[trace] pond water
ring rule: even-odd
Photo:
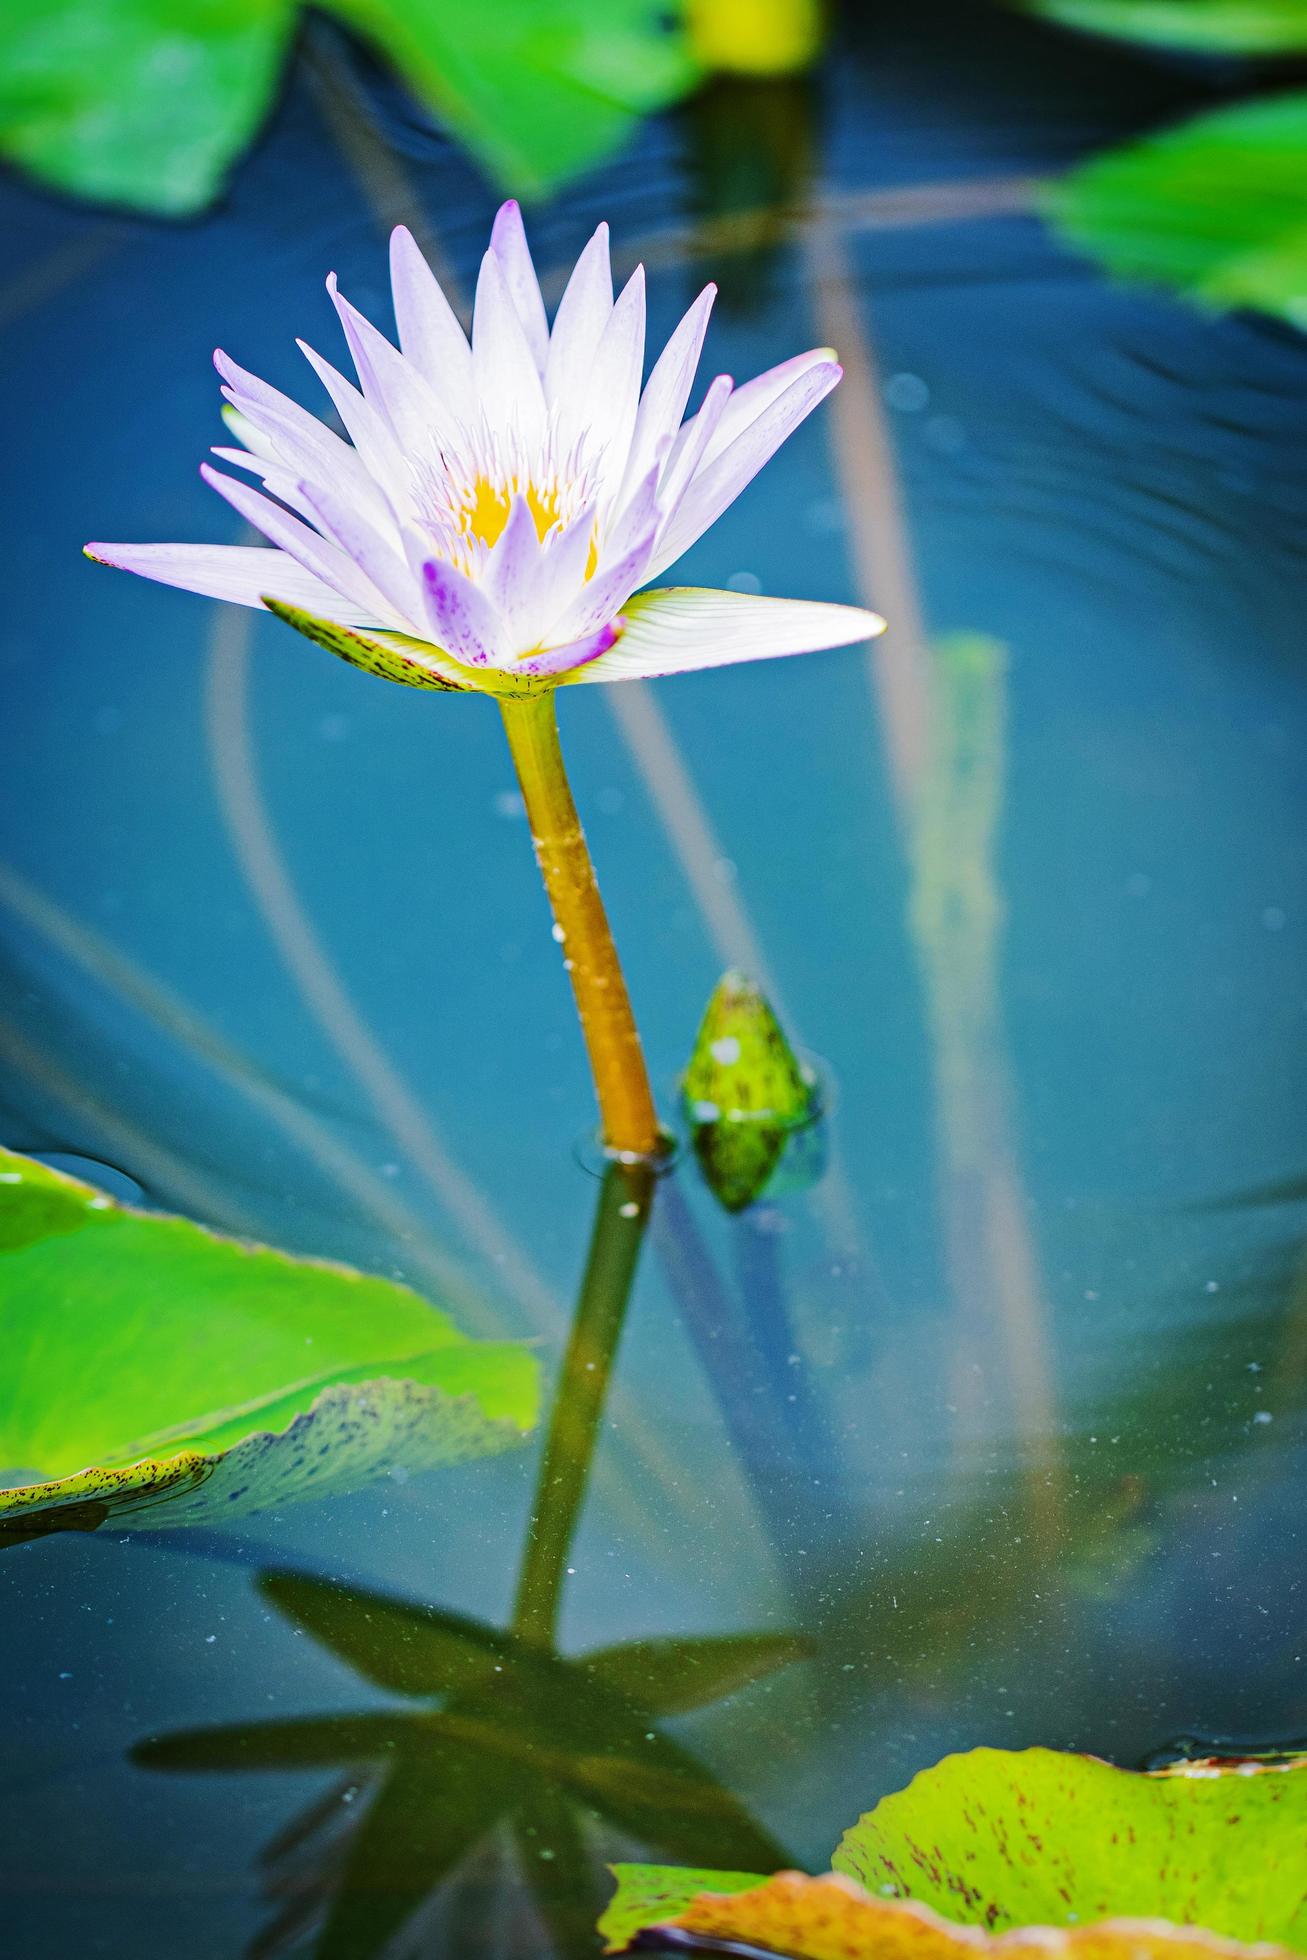
[[[1032,209],[1032,181],[1110,139],[1218,97],[1227,78],[932,5],[839,47],[810,88],[733,89],[647,126],[623,159],[533,215],[536,262],[558,274],[602,215],[624,260],[647,258],[658,339],[709,275],[724,284],[706,369],[744,375],[828,338],[846,359],[847,382],[680,567],[687,582],[876,604],[894,623],[881,645],[560,699],[563,738],[660,1093],[669,1111],[705,1000],[725,965],[753,970],[828,1089],[826,1176],[730,1220],[684,1158],[656,1199],[560,1610],[562,1655],[660,1636],[795,1631],[804,1656],[660,1726],[712,1774],[669,1783],[666,1842],[652,1843],[623,1770],[608,1810],[571,1806],[525,1713],[518,1784],[412,1726],[387,1770],[355,1766],[339,1723],[294,1763],[252,1735],[228,1765],[143,1762],[143,1742],[203,1727],[399,1711],[397,1696],[304,1631],[280,1569],[335,1583],[343,1627],[379,1592],[504,1627],[528,1528],[536,1448],[246,1520],[227,1533],[61,1534],[4,1552],[0,1604],[5,1946],[24,1960],[154,1960],[285,1953],[587,1953],[606,1858],[659,1851],[706,1866],[737,1863],[750,1833],[813,1870],[859,1811],[949,1750],[1044,1743],[1136,1763],[1181,1733],[1269,1740],[1307,1732],[1302,1485],[1307,1368],[1303,539],[1306,341],[1248,317],[1219,321],[1106,281],[1055,245]],[[12,583],[0,638],[4,1138],[233,1232],[411,1279],[474,1331],[528,1335],[555,1373],[601,1187],[583,1165],[592,1102],[582,1051],[493,707],[375,685],[265,620],[89,568],[77,556],[87,536],[231,539],[230,516],[194,474],[216,426],[215,343],[308,402],[294,334],[332,350],[323,274],[384,318],[384,231],[406,216],[468,289],[496,199],[346,48],[320,39],[218,215],[176,228],[88,214],[7,182],[1,322],[14,472],[5,510]],[[552,1715],[587,1738],[585,1699]],[[745,170],[765,128],[780,162]]]

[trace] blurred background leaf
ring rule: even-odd
[[[252,139],[271,104],[294,19],[294,0],[43,0],[41,5],[6,6],[0,46],[0,151],[55,187],[85,197],[179,217],[199,210],[213,198],[227,169]]]
[[[1307,49],[1307,0],[1031,0],[1032,10],[1068,26],[1121,38],[1218,53],[1277,54]]]
[[[1076,168],[1046,194],[1046,211],[1062,236],[1118,276],[1163,285],[1213,310],[1253,307],[1301,327],[1307,326],[1307,93],[1297,92],[1221,110],[1104,154]]]
[[[187,216],[209,205],[271,106],[296,17],[295,0],[50,0],[40,7],[8,7],[0,40],[0,152],[61,191],[164,215]],[[452,133],[505,188],[527,195],[541,195],[621,145],[638,117],[686,92],[699,74],[678,20],[654,0],[500,0],[491,8],[470,0],[336,0],[329,9],[391,62],[423,108]]]

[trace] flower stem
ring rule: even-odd
[[[553,689],[501,698],[499,705],[532,832],[537,859],[566,958],[599,1103],[604,1146],[624,1156],[653,1158],[661,1147],[657,1117],[633,1013],[585,838],[566,776],[557,729]]]

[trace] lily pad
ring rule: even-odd
[[[1186,1761],[1149,1773],[1120,1770],[1094,1758],[1035,1749],[1018,1752],[979,1749],[947,1759],[877,1805],[846,1833],[834,1857],[835,1872],[816,1879],[793,1873],[750,1879],[746,1874],[626,1865],[614,1867],[619,1889],[599,1927],[616,1951],[632,1944],[688,1948],[727,1940],[808,1960],[945,1960],[1036,1948],[1077,1960],[1183,1960],[1199,1956],[1307,1953],[1307,1758]]]
[[[1046,208],[1054,227],[1073,246],[1095,258],[1117,276],[1165,286],[1210,309],[1254,308],[1307,328],[1307,93],[1299,91],[1206,114],[1161,134],[1107,152],[1074,169],[1047,193]]]
[[[504,1449],[519,1441],[535,1416],[536,1362],[519,1346],[472,1341],[411,1289],[395,1282],[222,1237],[184,1219],[138,1211],[71,1177],[16,1154],[0,1151],[0,1321],[6,1353],[0,1392],[0,1467],[0,1544],[59,1529],[93,1529],[107,1520],[156,1527],[215,1521],[364,1483],[395,1469],[415,1471]]]
[[[1033,0],[1033,11],[1070,27],[1118,38],[1211,53],[1275,54],[1307,49],[1307,0]]]

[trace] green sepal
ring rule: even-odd
[[[390,634],[384,639],[325,619],[265,594],[261,601],[267,610],[318,645],[360,670],[402,685],[460,692],[470,687],[472,683],[455,680],[433,669],[421,642]]]

